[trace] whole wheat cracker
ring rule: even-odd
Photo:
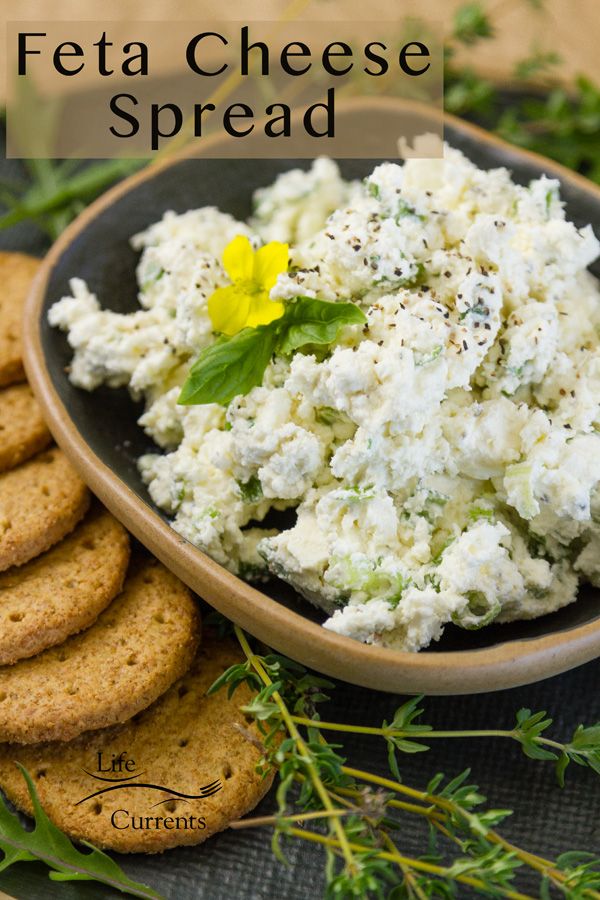
[[[0,746],[0,786],[17,806],[30,814],[32,810],[25,783],[14,762],[22,763],[33,778],[43,807],[53,822],[74,839],[87,840],[99,846],[121,852],[159,852],[178,845],[200,843],[255,807],[270,787],[273,778],[256,773],[256,765],[262,756],[261,735],[254,723],[248,723],[239,708],[252,698],[248,687],[242,684],[229,699],[225,689],[207,697],[207,689],[228,666],[240,661],[240,651],[232,643],[205,636],[191,670],[160,699],[133,720],[115,728],[87,734],[68,744],[48,743],[30,747]],[[122,753],[126,757],[119,772],[105,771]],[[132,828],[132,816],[135,822],[151,820],[150,827]],[[204,821],[204,827],[190,827],[190,816]],[[133,760],[133,772],[123,768],[126,760]],[[156,816],[171,820],[156,826]],[[156,787],[134,787],[135,783],[152,784]],[[98,770],[100,752],[102,771]]]
[[[12,568],[0,574],[0,665],[6,665],[36,654],[65,640],[70,636],[90,626],[121,590],[129,559],[129,538],[125,528],[106,510],[98,504],[71,534],[42,555],[20,567]]]
[[[24,302],[34,277],[42,261],[26,254],[13,252],[0,252],[0,386],[24,380],[25,376],[22,359],[21,323]]]
[[[88,509],[90,498],[89,491],[63,453],[56,447],[52,447],[15,468],[0,475],[0,572],[12,566],[21,565],[48,549],[72,530]]]
[[[196,605],[184,584],[154,559],[134,565],[134,571],[127,578],[122,592],[87,630],[34,657],[0,668],[0,742],[33,743],[45,740],[66,741],[86,731],[110,726],[126,720],[148,706],[188,669],[199,642],[199,621]]]
[[[16,384],[0,390],[0,472],[13,468],[45,448],[51,442],[51,436],[43,418],[38,404],[28,384]]]

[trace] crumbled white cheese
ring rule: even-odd
[[[277,574],[328,613],[326,628],[360,640],[414,652],[438,639],[449,621],[467,629],[551,612],[575,599],[580,579],[600,585],[600,294],[597,281],[586,269],[600,249],[591,227],[580,229],[566,220],[557,182],[543,176],[526,186],[516,185],[505,168],[483,172],[457,151],[447,147],[444,160],[381,164],[363,183],[345,183],[333,161],[320,159],[308,170],[292,169],[255,194],[253,217],[245,224],[211,207],[178,215],[170,213],[131,241],[142,252],[137,270],[140,310],[127,316],[103,309],[81,280],[73,278],[70,295],[51,307],[49,322],[65,330],[74,353],[70,378],[79,387],[126,386],[147,404],[139,423],[163,451],[143,456],[138,465],[155,503],[172,517],[174,529],[234,572],[255,579]],[[224,247],[238,234],[247,235],[255,248],[272,239],[290,243],[291,265],[270,293],[285,302],[300,296],[358,303],[368,317],[366,326],[347,326],[329,352],[272,359],[261,385],[228,406],[178,406],[179,390],[196,355],[214,340],[206,303],[214,290],[229,283],[221,262]],[[260,524],[272,509],[290,518],[272,529]]]

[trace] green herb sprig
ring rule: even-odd
[[[286,355],[307,346],[322,346],[331,344],[346,325],[366,323],[366,316],[354,303],[346,302],[337,303],[306,297],[299,297],[289,304],[281,317],[266,325],[245,328],[230,338],[223,336],[203,351],[192,367],[179,395],[178,404],[193,405],[211,403],[228,404],[235,396],[247,394],[252,388],[262,383],[265,370],[274,352]]]
[[[264,775],[277,769],[276,813],[234,822],[232,828],[269,826],[273,828],[272,850],[285,863],[285,840],[300,839],[323,846],[326,856],[327,897],[338,900],[371,896],[413,900],[432,897],[456,898],[456,888],[462,884],[478,894],[520,900],[536,900],[516,883],[522,871],[530,870],[539,876],[539,897],[545,900],[557,894],[573,900],[600,900],[600,860],[593,854],[569,850],[552,861],[510,843],[496,830],[512,810],[485,807],[486,799],[470,780],[470,769],[449,780],[437,772],[422,790],[406,784],[401,775],[400,755],[426,751],[431,740],[462,738],[503,738],[518,741],[528,758],[553,761],[562,786],[566,767],[571,761],[600,773],[600,724],[578,727],[567,744],[545,736],[553,721],[543,712],[519,711],[513,729],[439,731],[422,722],[421,697],[413,697],[398,708],[390,721],[376,727],[321,721],[318,708],[334,685],[279,654],[256,655],[242,629],[234,628],[246,660],[229,668],[210,688],[209,694],[226,688],[231,697],[240,684],[247,683],[255,695],[241,710],[256,721],[262,734],[263,754],[257,769]],[[91,852],[79,852],[44,813],[29,774],[21,768],[32,799],[36,825],[28,832],[0,800],[0,872],[17,862],[41,861],[50,867],[53,880],[95,880],[138,898],[160,898],[151,888],[131,880],[105,853],[84,842]],[[326,741],[323,731],[378,736],[387,742],[391,778],[348,766],[341,744]],[[429,828],[428,850],[420,856],[408,856],[399,845],[406,815],[419,817]]]
[[[50,868],[49,877],[54,881],[96,881],[128,895],[149,900],[161,900],[161,895],[148,886],[130,879],[112,858],[88,842],[83,842],[90,852],[81,852],[72,843],[49,819],[42,807],[32,780],[27,771],[19,765],[21,773],[26,782],[34,811],[35,824],[33,830],[25,829],[16,815],[12,814],[0,796],[0,849],[4,855],[0,863],[0,873],[19,861],[40,861]]]
[[[534,46],[529,56],[517,62],[513,72],[513,87],[508,105],[506,89],[479,74],[470,66],[457,63],[458,52],[463,47],[470,47],[479,42],[493,40],[496,26],[482,2],[475,0],[458,8],[454,15],[452,31],[445,47],[444,105],[446,110],[457,115],[473,119],[491,129],[507,141],[554,159],[600,183],[600,87],[585,77],[579,77],[570,85],[557,84],[555,78],[561,62],[560,56],[552,51],[543,51]],[[529,1],[530,5],[543,16],[543,3]]]
[[[423,790],[408,786],[401,777],[399,755],[428,750],[424,740],[462,738],[505,738],[518,741],[529,758],[555,761],[561,785],[567,763],[572,761],[600,772],[600,726],[579,727],[568,744],[553,740],[545,735],[552,722],[545,714],[521,710],[512,730],[438,731],[421,722],[420,696],[401,705],[390,722],[378,727],[348,725],[321,721],[317,708],[333,685],[306,672],[303,667],[276,654],[256,655],[242,630],[234,628],[247,660],[230,668],[212,686],[211,693],[227,687],[230,696],[243,681],[258,693],[242,710],[256,720],[263,736],[264,754],[258,769],[265,773],[275,766],[278,777],[276,814],[233,822],[235,828],[269,826],[273,828],[272,850],[285,862],[284,840],[299,839],[322,845],[326,853],[327,898],[379,897],[400,898],[457,897],[456,888],[464,884],[480,895],[534,900],[516,884],[521,872],[527,870],[539,876],[539,897],[549,899],[552,891],[567,898],[600,898],[600,860],[588,853],[568,852],[551,861],[514,845],[495,830],[512,811],[485,807],[485,798],[469,779],[469,769],[449,781],[438,772]],[[341,745],[329,743],[322,734],[327,731],[374,735],[387,741],[392,779],[353,768],[346,762]],[[405,814],[419,817],[428,824],[430,838],[427,852],[418,857],[407,856],[399,846]]]
[[[30,178],[30,185],[22,189],[17,182],[4,181],[0,185],[0,201],[6,208],[6,212],[0,216],[0,230],[5,230],[24,221],[32,221],[54,241],[67,225],[89,203],[117,180],[139,169],[143,163],[137,160],[117,159],[94,163],[83,167],[77,160],[56,161],[48,159],[30,159],[23,161]]]
[[[0,181],[0,201],[6,210],[0,217],[0,231],[26,221],[34,223],[52,240],[56,239],[73,218],[89,203],[117,180],[137,170],[144,164],[143,160],[117,159],[86,163],[76,159],[58,160],[49,158],[60,129],[61,101],[40,96],[31,78],[18,78],[15,86],[16,96],[11,118],[13,140],[27,158],[22,161],[27,177],[27,184],[9,180]]]

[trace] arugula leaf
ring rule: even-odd
[[[86,841],[81,842],[91,850],[87,853],[80,852],[72,843],[48,818],[42,807],[30,775],[21,765],[17,764],[26,782],[34,809],[35,827],[31,832],[24,828],[16,815],[12,814],[0,797],[0,849],[4,855],[0,863],[0,873],[19,861],[41,861],[51,869],[48,877],[57,881],[97,881],[129,895],[150,900],[161,900],[161,895],[149,887],[129,878],[112,858]]]
[[[275,349],[277,334],[275,322],[268,325],[244,329],[229,339],[221,339],[203,351],[191,370],[178,399],[178,404],[189,405],[211,403],[228,404],[236,395],[248,393],[253,387],[261,384],[265,369]]]
[[[306,297],[298,297],[287,309],[280,321],[282,328],[282,336],[278,348],[285,355],[308,344],[315,344],[319,345],[332,343],[338,336],[342,328],[348,324],[363,324],[368,320],[360,308],[351,302],[337,303]]]
[[[337,338],[341,329],[348,324],[361,324],[367,321],[365,314],[353,303],[339,303],[304,297],[300,297],[287,307],[283,315],[267,325],[246,328],[230,338],[222,337],[200,354],[182,388],[178,403],[184,405],[215,403],[226,405],[236,396],[246,394],[254,387],[261,384],[265,370],[274,352],[288,354],[303,346],[330,344]]]

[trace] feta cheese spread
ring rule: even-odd
[[[140,309],[126,316],[104,309],[79,278],[71,281],[71,293],[50,309],[49,322],[65,330],[74,353],[70,379],[78,387],[125,386],[146,405],[139,422],[158,447],[138,462],[153,501],[171,517],[174,529],[234,573],[249,579],[282,578],[327,613],[326,628],[362,641],[413,652],[429,645],[450,621],[466,629],[543,615],[574,601],[581,580],[600,585],[600,291],[588,268],[600,249],[591,227],[579,228],[566,220],[556,181],[543,176],[526,186],[515,184],[506,168],[483,171],[449,146],[443,160],[380,164],[363,183],[344,183],[334,162],[320,158],[309,171],[292,170],[256,193],[253,217],[242,223],[211,206],[179,215],[171,212],[131,241],[141,255],[137,271]],[[290,265],[270,291],[271,299],[288,303],[300,296],[360,305],[367,324],[346,326],[328,350],[273,356],[261,384],[227,405],[179,406],[179,391],[198,353],[216,340],[206,306],[211,293],[229,283],[222,262],[224,248],[238,235],[247,236],[255,249],[272,240],[290,243]]]

